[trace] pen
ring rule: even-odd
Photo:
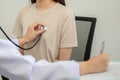
[[[101,44],[100,54],[101,53],[105,52],[104,51],[105,46],[105,42],[103,41]]]

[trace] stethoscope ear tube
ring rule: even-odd
[[[12,38],[11,40],[2,28],[0,25],[0,29],[9,41],[11,42],[16,46],[23,50],[29,50],[33,48],[34,46],[35,48],[35,46],[39,41],[41,39],[41,35],[39,36],[38,37],[34,44],[32,44],[34,45],[28,48],[24,48],[20,46],[13,41],[12,42]]]

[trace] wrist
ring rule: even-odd
[[[24,36],[23,38],[18,39],[19,45],[22,46],[23,46],[23,45],[28,43],[28,38],[27,40]]]
[[[22,40],[24,43],[25,44],[27,44],[29,41],[30,40],[25,37],[23,37]]]
[[[84,75],[90,73],[89,66],[88,68],[89,64],[88,66],[88,61],[82,61],[84,62],[79,62],[80,66],[80,75]]]

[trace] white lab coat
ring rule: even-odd
[[[25,56],[21,55],[17,47],[15,46],[10,42],[6,40],[0,40],[0,74],[4,76],[5,76],[11,80],[79,80],[79,73],[80,75],[79,70],[80,72],[79,68],[79,64],[77,62],[73,61],[68,61],[51,63],[46,61],[47,60],[41,60],[37,62],[35,62],[35,60],[32,56],[28,55]],[[17,40],[13,40],[16,42],[17,44]]]

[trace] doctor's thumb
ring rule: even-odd
[[[46,31],[47,30],[44,29],[37,31],[37,35],[40,35]]]

